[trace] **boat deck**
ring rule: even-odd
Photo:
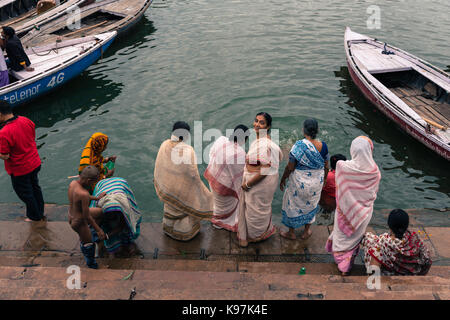
[[[450,128],[450,104],[446,103],[441,103],[427,97],[421,89],[413,88],[407,85],[400,86],[402,87],[389,88],[393,93],[401,99],[411,108],[425,120],[426,119],[431,120],[442,126],[446,128]]]
[[[351,44],[351,48],[353,56],[364,66],[365,66],[368,72],[372,74],[391,72],[407,71],[413,69],[413,63],[397,55],[392,55],[380,54],[383,50],[375,46],[365,42],[363,43],[355,43]]]

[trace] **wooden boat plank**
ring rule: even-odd
[[[389,88],[389,90],[390,90],[397,96],[401,98],[405,96],[403,92],[401,90],[400,91],[398,87],[394,87],[396,88]]]
[[[370,73],[378,73],[392,71],[401,71],[408,70],[412,68],[412,63],[402,58],[395,55],[385,55],[381,54],[381,49],[370,44],[366,43],[360,43],[351,46],[353,55],[362,63]]]
[[[440,112],[439,111],[437,107],[436,109],[436,105],[428,105],[426,106],[425,106],[428,111],[437,117],[442,121],[440,122],[446,123],[447,126],[450,126],[450,119],[446,118],[446,116]]]
[[[437,103],[433,105],[433,108],[441,114],[448,120],[450,121],[450,104],[444,103]]]
[[[413,96],[415,95],[413,91],[412,93],[411,90],[407,90],[409,89],[403,87],[399,87],[398,90],[398,91],[402,92],[403,96],[408,96],[406,97]]]
[[[407,105],[411,107],[420,106],[424,106],[425,104],[419,100],[415,99],[413,98],[415,97],[403,97],[402,99]]]
[[[421,111],[427,114],[428,118],[436,122],[441,125],[448,127],[450,126],[450,121],[444,117],[443,116],[443,115],[438,112],[431,106],[420,106]]]
[[[450,123],[449,122],[444,120],[440,115],[437,115],[431,111],[433,109],[431,109],[427,106],[416,106],[414,107],[413,107],[416,112],[421,115],[422,118],[425,118],[433,121],[443,126],[444,126],[448,127]]]
[[[425,97],[421,95],[417,95],[416,98],[424,102],[425,104],[430,105],[434,103],[435,103],[435,101],[431,99]]]
[[[427,112],[432,114],[434,119],[439,119],[438,123],[448,126],[450,125],[450,105],[446,104],[440,104],[431,99],[426,98],[420,95],[413,96],[403,96],[402,98],[409,106],[413,108],[418,107],[424,107]],[[403,88],[402,92],[409,92],[414,94],[415,90],[412,90]]]

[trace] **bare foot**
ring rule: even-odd
[[[296,238],[295,234],[293,234],[289,232],[280,231],[280,235],[285,238],[288,239],[292,240],[296,240]]]
[[[248,246],[248,242],[245,240],[240,240],[239,242],[239,246],[242,247],[247,247]]]
[[[31,222],[34,221],[28,218],[25,218],[24,222],[25,221],[27,222]]]
[[[304,240],[308,239],[312,234],[312,232],[313,231],[309,230],[306,232],[305,230],[301,236],[301,239]]]

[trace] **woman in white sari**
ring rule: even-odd
[[[333,232],[329,236],[326,246],[327,252],[332,252],[339,269],[343,275],[348,275],[353,265],[355,258],[359,252],[360,244],[372,216],[374,203],[377,196],[381,175],[378,167],[372,157],[373,147],[372,141],[368,137],[360,136],[353,140],[350,150],[352,159],[347,161],[338,161],[336,165],[336,202],[337,206],[335,211]]]
[[[194,149],[189,145],[184,142],[189,134],[189,126],[183,122],[176,122],[173,128],[172,137],[162,143],[157,156],[154,173],[154,185],[158,196],[164,203],[163,230],[165,234],[177,240],[188,241],[197,235],[200,230],[200,221],[203,219],[209,220],[212,216],[213,212],[213,198],[211,193],[201,180],[198,170]]]
[[[256,139],[250,146],[247,156],[242,185],[238,224],[238,238],[240,247],[246,247],[249,242],[256,242],[264,240],[268,238],[276,232],[275,226],[272,223],[272,200],[278,184],[278,169],[282,154],[280,149],[270,138],[268,131],[270,130],[272,119],[270,115],[266,113],[258,113],[253,124],[256,134]]]
[[[244,125],[240,125],[235,128],[233,135],[229,139],[223,136],[217,139],[210,150],[209,158],[209,164],[204,174],[210,185],[214,199],[214,214],[211,220],[212,225],[219,229],[225,229],[233,232],[237,232],[237,228],[239,207],[239,197],[245,164],[245,151],[241,146],[247,139],[248,128]]]

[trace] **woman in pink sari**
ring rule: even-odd
[[[210,185],[214,200],[214,213],[211,221],[212,225],[218,229],[225,229],[233,232],[237,232],[238,217],[239,209],[239,197],[245,165],[245,159],[246,155],[245,150],[241,147],[247,139],[248,128],[244,125],[240,125],[235,128],[233,135],[229,138],[223,136],[217,139],[210,150],[209,157],[209,164],[204,174]]]
[[[373,144],[371,140],[364,136],[360,136],[353,140],[350,150],[352,159],[348,161],[339,161],[336,165],[336,206],[334,221],[334,229],[327,241],[326,248],[328,252],[332,252],[339,269],[343,275],[348,275],[353,265],[355,258],[359,252],[360,244],[372,216],[374,202],[376,198],[381,177],[379,169],[372,157],[373,148]]]
[[[256,134],[256,140],[251,144],[246,158],[246,162],[241,190],[238,224],[238,232],[237,236],[241,247],[246,247],[249,242],[256,242],[264,240],[273,235],[276,231],[275,227],[272,223],[272,202],[274,194],[277,188],[279,175],[278,171],[281,158],[281,151],[277,144],[272,141],[269,134],[272,119],[270,115],[266,113],[258,113],[253,124]]]

